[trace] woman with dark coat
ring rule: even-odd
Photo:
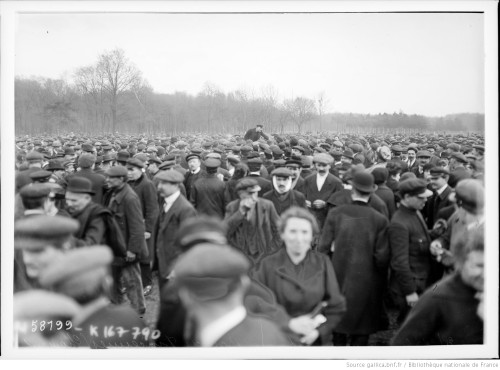
[[[285,247],[262,260],[259,268],[254,274],[254,278],[259,281],[273,291],[279,304],[283,306],[289,315],[301,323],[302,335],[301,342],[306,345],[332,345],[332,331],[341,319],[346,309],[344,297],[340,293],[335,274],[331,263],[326,256],[311,250],[314,234],[318,232],[318,227],[314,216],[305,209],[291,206],[281,217],[279,231]]]

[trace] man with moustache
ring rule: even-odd
[[[186,191],[186,198],[190,200],[191,192],[191,188],[195,181],[202,177],[206,173],[201,168],[201,156],[196,153],[191,153],[186,156],[186,160],[188,167],[189,171],[185,174],[184,184]]]
[[[273,190],[266,192],[263,196],[263,198],[272,201],[278,214],[281,215],[284,211],[293,206],[306,208],[305,197],[303,194],[298,191],[291,188],[292,184],[292,174],[290,170],[286,168],[277,168],[271,173],[272,178]]]

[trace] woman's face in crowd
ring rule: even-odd
[[[288,220],[281,236],[281,237],[285,244],[287,253],[292,259],[300,262],[305,258],[307,251],[311,248],[311,244],[313,240],[313,231],[311,223],[307,219],[293,217]]]

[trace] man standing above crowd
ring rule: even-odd
[[[252,128],[247,131],[244,137],[245,140],[250,140],[253,142],[257,141],[262,137],[266,140],[270,139],[269,138],[263,131],[263,126],[262,124],[258,124],[255,128]]]

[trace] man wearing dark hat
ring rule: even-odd
[[[28,168],[26,170],[20,171],[16,174],[15,182],[16,184],[16,193],[25,185],[32,182],[32,180],[29,175],[34,172],[38,171],[42,169],[43,159],[43,155],[36,151],[32,151],[26,155],[26,160],[28,164]]]
[[[262,137],[266,140],[270,139],[269,138],[263,131],[263,125],[261,124],[257,124],[255,128],[252,128],[247,131],[244,137],[244,140],[252,140],[250,141],[255,142],[257,141]]]
[[[260,197],[262,197],[264,193],[268,192],[272,189],[272,185],[270,181],[265,178],[261,176],[262,159],[259,156],[254,158],[248,159],[247,164],[249,169],[249,173],[248,177],[256,180],[260,188],[258,195]]]
[[[376,195],[386,204],[388,212],[388,219],[391,219],[396,210],[395,195],[393,191],[387,186],[387,182],[389,175],[387,168],[376,168],[371,172],[374,178],[374,182],[377,187],[374,193]]]
[[[304,194],[304,188],[305,178],[301,177],[302,171],[302,158],[300,157],[293,156],[286,160],[285,166],[292,174],[292,189],[300,192]]]
[[[399,184],[399,192],[401,197],[400,206],[392,218],[389,228],[389,233],[391,252],[391,270],[392,268],[390,287],[393,299],[399,309],[398,321],[402,322],[411,308],[416,304],[421,293],[427,288],[431,265],[429,248],[431,240],[426,224],[420,211],[424,208],[426,201],[433,193],[427,189],[427,184],[425,180],[416,178],[403,181]]]
[[[404,150],[399,144],[396,144],[391,147],[392,156],[391,161],[397,162],[401,165],[403,173],[408,171],[408,166],[407,162],[402,159],[401,156]]]
[[[78,222],[67,217],[42,215],[35,215],[30,217],[26,217],[15,222],[14,233],[14,245],[17,252],[16,257],[21,257],[21,265],[17,265],[15,271],[14,291],[20,291],[39,287],[39,283],[38,279],[41,272],[52,262],[61,256],[65,250],[71,249],[71,236],[78,228]]]
[[[116,161],[117,165],[126,166],[127,164],[127,162],[130,157],[130,153],[126,150],[121,150],[117,153],[116,157]]]
[[[67,178],[68,182],[71,177],[82,177],[86,178],[90,180],[92,184],[92,188],[94,192],[92,199],[95,203],[102,204],[103,200],[103,195],[105,187],[105,176],[95,173],[94,170],[96,158],[93,154],[85,153],[79,157],[78,162],[79,171],[75,172],[72,176]]]
[[[421,179],[425,179],[424,168],[425,165],[429,163],[431,157],[431,153],[425,150],[420,150],[422,151],[417,152],[417,156],[418,166],[414,167],[413,171],[412,171],[416,176],[417,178]]]
[[[125,262],[124,266],[114,268],[114,285],[113,298],[115,302],[121,303],[122,298],[120,292],[120,276],[121,278],[127,295],[133,308],[141,315],[145,312],[144,298],[139,261],[147,257],[148,253],[145,237],[145,230],[144,219],[139,198],[132,188],[127,184],[128,172],[126,168],[122,166],[116,166],[109,169],[106,173],[106,183],[110,191],[105,195],[104,204],[111,212],[115,218],[119,226],[125,241],[127,248]]]
[[[205,171],[201,169],[201,156],[196,153],[191,153],[186,156],[186,160],[189,170],[185,176],[184,184],[186,191],[187,199],[190,199],[191,188],[195,181],[205,175]]]
[[[277,224],[279,217],[272,202],[266,199],[259,198],[258,194],[261,189],[257,181],[253,178],[249,177],[245,177],[237,182],[236,189],[239,199],[233,201],[228,204],[226,208],[225,221],[228,226],[228,240],[229,244],[239,249],[257,265],[263,257],[276,251],[281,245]]]
[[[175,282],[179,288],[179,295],[181,300],[195,324],[194,337],[198,345],[203,347],[236,346],[267,346],[290,345],[284,334],[275,323],[267,319],[248,314],[244,305],[244,297],[250,285],[250,281],[247,275],[251,265],[245,256],[233,249],[222,246],[210,244],[206,245],[200,244],[187,251],[178,261],[175,266],[176,278]]]
[[[192,184],[189,201],[192,203],[198,214],[202,214],[219,217],[222,221],[224,217],[226,204],[225,195],[225,182],[218,177],[218,170],[221,164],[220,159],[208,158],[204,162],[207,173]]]
[[[151,158],[150,158],[147,166],[147,170],[146,173],[149,179],[152,180],[153,180],[154,176],[159,172],[159,168],[158,168],[162,163],[163,162],[159,159],[155,157]]]
[[[330,210],[325,222],[319,243],[318,250],[331,256],[333,265],[338,281],[340,289],[345,296],[348,309],[339,323],[334,330],[334,345],[368,345],[369,335],[385,328],[381,319],[384,315],[382,298],[385,286],[390,255],[388,240],[386,231],[389,224],[388,218],[368,205],[370,197],[376,189],[373,175],[365,171],[359,171],[354,174],[352,182],[352,203],[341,205]]]
[[[442,209],[453,204],[449,198],[453,190],[448,184],[449,175],[449,171],[442,167],[433,167],[430,171],[429,183],[430,187],[433,192],[433,196],[428,199],[425,209],[425,217],[427,221],[427,226],[429,230],[433,229],[435,222],[438,220],[437,215]]]
[[[111,288],[109,272],[109,267],[113,259],[113,255],[107,246],[96,245],[91,247],[85,247],[67,252],[59,259],[51,263],[40,275],[40,282],[43,287],[72,298],[81,305],[82,309],[72,320],[72,328],[68,331],[71,347],[89,347],[94,349],[116,347],[145,347],[149,345],[150,335],[146,336],[143,331],[147,326],[130,307],[113,305],[109,302],[108,295]],[[109,332],[107,328],[114,328]]]
[[[306,208],[305,197],[302,193],[296,190],[292,189],[292,172],[286,168],[278,168],[273,171],[271,175],[273,187],[273,190],[266,192],[262,197],[271,201],[274,205],[277,213],[280,215],[287,209],[294,206]]]
[[[46,171],[50,171],[52,173],[51,180],[60,185],[61,187],[66,188],[67,184],[65,177],[66,174],[65,169],[60,160],[59,160],[54,159],[50,160],[48,165],[45,169]]]
[[[154,247],[158,265],[158,273],[160,289],[168,282],[172,269],[172,264],[180,252],[174,245],[175,236],[180,224],[187,219],[196,215],[196,211],[192,205],[180,192],[180,187],[185,178],[178,172],[173,169],[168,171],[163,171],[154,177],[159,181],[157,187],[159,196],[162,198],[162,204],[155,228],[154,237],[155,235]]]
[[[50,178],[51,178],[52,174],[51,172],[44,170],[41,170],[33,172],[29,175],[32,180],[33,183],[48,183]]]
[[[152,265],[154,249],[153,239],[151,238],[159,213],[158,200],[155,187],[152,181],[149,180],[145,174],[144,163],[136,157],[127,160],[128,180],[128,185],[135,191],[139,198],[141,205],[142,214],[144,219],[145,231],[144,237],[148,247],[148,256],[144,259],[140,261],[142,282],[146,296],[151,292],[152,286]]]
[[[314,214],[318,222],[318,226],[322,229],[324,221],[328,213],[327,202],[332,194],[343,189],[342,181],[329,172],[334,159],[328,154],[324,153],[320,153],[314,156],[313,162],[316,168],[317,173],[306,178],[304,182],[303,192],[306,198],[306,205],[310,211]]]

